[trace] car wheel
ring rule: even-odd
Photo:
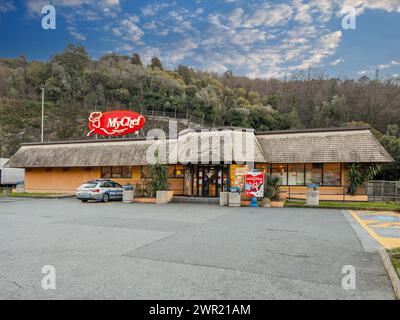
[[[86,203],[87,201],[88,203],[88,199],[81,199],[81,201]]]
[[[102,200],[102,202],[108,202],[109,200],[109,195],[108,194],[104,194]]]

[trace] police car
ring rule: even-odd
[[[81,201],[86,202],[90,200],[94,200],[98,201],[107,202],[111,200],[122,200],[123,192],[124,188],[119,184],[110,180],[100,179],[97,180],[89,181],[80,186],[77,190],[76,194],[76,198]]]

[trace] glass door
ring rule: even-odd
[[[219,193],[218,168],[214,166],[205,166],[200,168],[201,171],[202,169],[202,190],[201,195],[204,197],[218,197]]]

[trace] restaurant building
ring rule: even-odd
[[[25,185],[27,192],[73,193],[81,184],[89,180],[101,178],[109,178],[121,184],[135,185],[138,192],[146,193],[146,179],[148,179],[148,155],[157,150],[161,151],[160,161],[168,165],[169,187],[175,195],[195,197],[218,197],[220,192],[227,190],[232,186],[240,186],[243,191],[245,173],[253,169],[260,170],[280,178],[283,191],[292,198],[304,198],[308,184],[316,184],[320,186],[322,199],[367,201],[367,197],[363,193],[349,196],[346,191],[349,184],[348,168],[351,163],[382,163],[393,162],[392,158],[373,135],[368,127],[312,129],[258,132],[247,129],[224,127],[211,130],[184,130],[177,137],[158,140],[134,139],[69,141],[61,142],[31,143],[23,144],[6,165],[10,167],[26,168]]]

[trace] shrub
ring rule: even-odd
[[[273,201],[279,201],[280,199],[280,178],[266,173],[265,177],[264,192],[264,197],[269,199]]]
[[[151,196],[155,196],[157,191],[168,191],[168,170],[166,165],[165,164],[161,164],[158,157],[158,152],[157,150],[154,154],[156,159],[156,163],[152,164],[149,165],[149,179],[147,183],[147,187],[149,192]]]

